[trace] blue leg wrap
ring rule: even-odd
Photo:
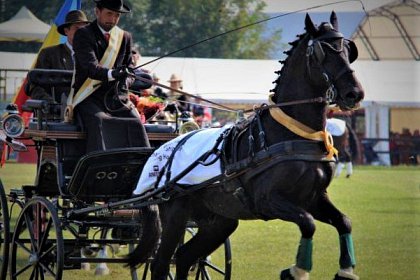
[[[309,272],[312,268],[312,249],[313,245],[312,243],[312,239],[301,238],[296,259],[296,266]]]
[[[339,236],[340,250],[340,258],[339,260],[340,268],[343,268],[354,267],[356,263],[354,252],[353,242],[352,237],[350,233],[346,234],[344,234]]]

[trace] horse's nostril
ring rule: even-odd
[[[364,95],[363,92],[361,92],[357,90],[352,90],[354,91],[350,91],[346,94],[346,98],[347,100],[351,100],[355,102],[358,102],[362,100]]]
[[[357,98],[357,94],[355,92],[351,91],[352,92],[348,92],[346,95],[346,99],[351,100],[356,100]]]

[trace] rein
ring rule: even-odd
[[[315,103],[323,103],[328,101],[328,99],[323,97],[318,97],[316,98],[312,98],[297,100],[285,102],[277,103],[270,102],[270,104],[269,105],[265,104],[261,105],[261,106],[246,110],[241,111],[244,113],[246,113],[258,111],[280,107],[296,105],[302,104]]]
[[[242,113],[249,113],[277,107],[289,106],[302,104],[315,103],[321,103],[328,102],[328,99],[323,97],[311,98],[292,101],[284,102],[274,104],[263,104],[257,107],[251,109],[243,110],[237,110],[232,108],[215,102],[201,97],[201,96],[194,95],[187,92],[170,87],[152,80],[142,77],[137,76],[133,76],[135,79],[150,83],[175,92],[186,95],[186,96],[195,98],[208,103],[224,109],[229,111],[236,112],[240,111]]]
[[[172,91],[191,97],[204,101],[210,104],[215,105],[226,110],[236,112],[237,110],[221,104],[219,104],[210,100],[197,96],[181,90],[173,88],[157,82],[143,77],[132,75],[136,80],[138,80],[153,84]]]

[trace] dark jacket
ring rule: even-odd
[[[108,78],[107,74],[109,69],[101,66],[99,63],[107,47],[107,43],[95,20],[90,24],[78,30],[75,35],[73,42],[73,48],[75,53],[76,69],[76,73],[74,87],[76,93],[87,78],[103,81],[104,82],[91,96],[91,97],[102,101],[104,93],[109,89]],[[124,31],[122,43],[113,68],[123,65],[133,67],[131,52],[132,42],[132,38],[130,33]]]
[[[71,70],[73,70],[73,62],[71,52],[69,48],[64,44],[57,45],[45,48],[39,53],[36,64],[35,63],[35,68],[44,69]],[[45,88],[35,85],[31,85],[30,89],[28,94],[34,99],[53,101],[52,93],[50,88]],[[59,87],[54,89],[55,102],[61,103],[61,95],[64,93],[67,97],[71,87]]]
[[[108,82],[108,73],[109,69],[100,65],[99,62],[104,54],[107,47],[107,42],[99,28],[96,21],[80,29],[76,33],[73,42],[73,47],[75,54],[76,68],[74,88],[75,88],[75,94],[87,78],[98,80],[104,82],[91,95],[81,102],[75,108],[75,114],[80,117],[84,128],[87,132],[87,152],[125,147],[139,147],[150,146],[144,126],[142,124],[135,107],[129,107],[130,103],[127,98],[124,102],[116,103],[124,106],[115,110],[109,107],[110,102],[104,102],[104,97],[111,97],[111,100],[117,96],[114,92],[113,82]],[[129,33],[124,31],[124,34],[120,49],[112,69],[122,65],[132,67],[132,57],[131,53],[132,39]]]

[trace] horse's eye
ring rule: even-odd
[[[336,50],[340,50],[342,46],[342,40],[335,40],[335,41],[331,43],[331,46]]]

